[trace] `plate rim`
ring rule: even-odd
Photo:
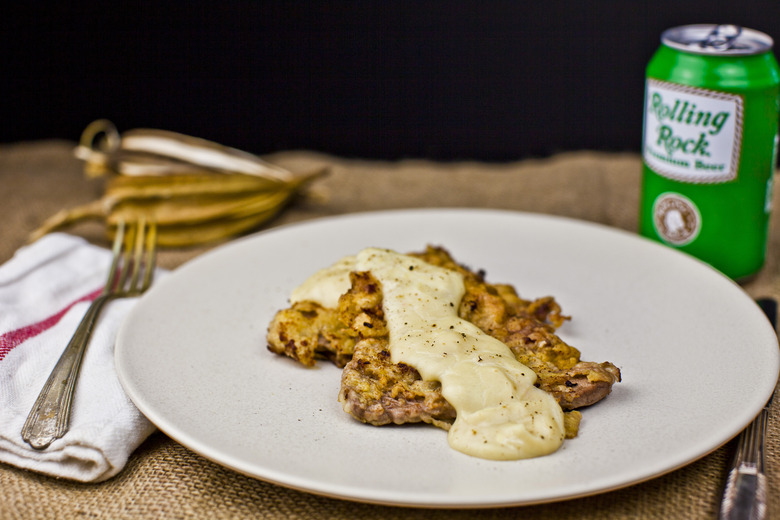
[[[124,331],[134,313],[135,308],[124,320],[117,338],[115,363],[120,382],[132,401],[162,432],[192,451],[217,464],[249,477],[320,496],[380,505],[449,509],[467,509],[505,507],[557,502],[591,496],[621,489],[649,481],[677,470],[705,457],[723,446],[729,439],[679,464],[667,467],[629,482],[615,482],[601,487],[563,496],[548,496],[543,498],[518,501],[507,500],[488,502],[479,501],[423,500],[394,499],[389,497],[380,498],[370,493],[356,493],[326,485],[318,487],[301,481],[297,478],[273,478],[268,473],[261,475],[247,468],[238,461],[232,462],[234,457],[214,454],[211,449],[173,425],[156,411],[151,409],[137,393],[133,383],[120,365],[125,354]],[[743,291],[738,284],[702,261],[621,228],[616,228],[597,222],[577,219],[565,216],[511,210],[472,208],[410,208],[404,209],[356,212],[310,219],[281,225],[239,238],[216,247],[184,263],[166,276],[168,278],[203,262],[214,262],[221,255],[230,255],[232,250],[244,243],[260,240],[269,235],[283,233],[291,229],[333,224],[356,219],[393,217],[399,215],[425,214],[446,217],[455,214],[481,214],[486,216],[515,217],[555,221],[566,225],[583,226],[619,235],[628,240],[638,239],[671,253],[683,256]],[[780,352],[775,362],[780,374]]]

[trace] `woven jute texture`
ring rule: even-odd
[[[80,484],[47,477],[0,464],[0,519],[142,518],[372,519],[493,519],[516,518],[652,519],[713,518],[717,512],[726,470],[733,448],[731,443],[684,467],[644,483],[594,496],[548,504],[514,508],[451,511],[370,505],[317,496],[246,477],[202,458],[158,432],[153,435],[132,455],[124,472],[102,484]],[[469,162],[441,163],[418,160],[387,162],[343,159],[309,152],[278,152],[267,159],[298,172],[325,165],[332,167],[330,175],[317,183],[314,195],[296,202],[269,227],[331,215],[385,209],[424,207],[476,207],[509,209],[567,216],[636,231],[641,159],[635,154],[571,152],[547,158],[499,164]],[[72,157],[73,142],[47,141],[0,146],[0,262],[6,261],[44,219],[59,210],[96,199],[102,192],[101,181],[84,179],[80,163]],[[774,213],[767,265],[744,289],[753,296],[780,296],[780,215]],[[770,515],[780,515],[780,398],[773,406],[767,449],[770,490]],[[159,264],[172,269],[210,249],[206,248],[161,252]],[[99,223],[78,224],[70,231],[107,246]]]

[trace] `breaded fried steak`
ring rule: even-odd
[[[343,369],[338,397],[344,409],[358,420],[375,425],[426,422],[449,431],[458,414],[444,396],[441,383],[436,380],[424,380],[417,369],[404,362],[393,363],[390,348],[390,336],[385,314],[383,284],[369,271],[351,271],[337,302],[297,300],[288,308],[278,312],[269,327],[267,339],[269,350],[311,367],[317,359],[327,359]],[[486,283],[483,272],[473,271],[457,263],[444,248],[429,246],[424,252],[407,255],[428,264],[458,273],[462,277],[463,292],[456,310],[457,317],[472,324],[487,335],[503,343],[520,363],[535,373],[535,386],[551,395],[565,412],[563,416],[566,438],[577,435],[580,417],[578,409],[598,402],[610,393],[613,384],[620,381],[620,370],[610,362],[597,363],[581,361],[579,351],[559,338],[554,331],[568,319],[552,296],[526,301],[509,285]],[[476,361],[481,364],[482,358],[476,353]]]

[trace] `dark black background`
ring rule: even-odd
[[[109,118],[122,130],[141,127],[163,128],[209,139],[257,153],[294,149],[309,149],[351,157],[509,160],[573,149],[634,150],[640,149],[644,70],[665,28],[691,23],[735,23],[760,30],[780,39],[780,0],[715,1],[489,1],[438,2],[262,2],[155,2],[31,3],[4,8],[0,16],[0,143],[53,137],[76,140],[85,126],[94,119]]]

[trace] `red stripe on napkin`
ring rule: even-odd
[[[74,301],[55,314],[43,320],[0,335],[0,361],[17,346],[27,340],[47,330],[58,323],[65,314],[75,305],[82,302],[94,300],[101,292],[102,288],[91,293]]]

